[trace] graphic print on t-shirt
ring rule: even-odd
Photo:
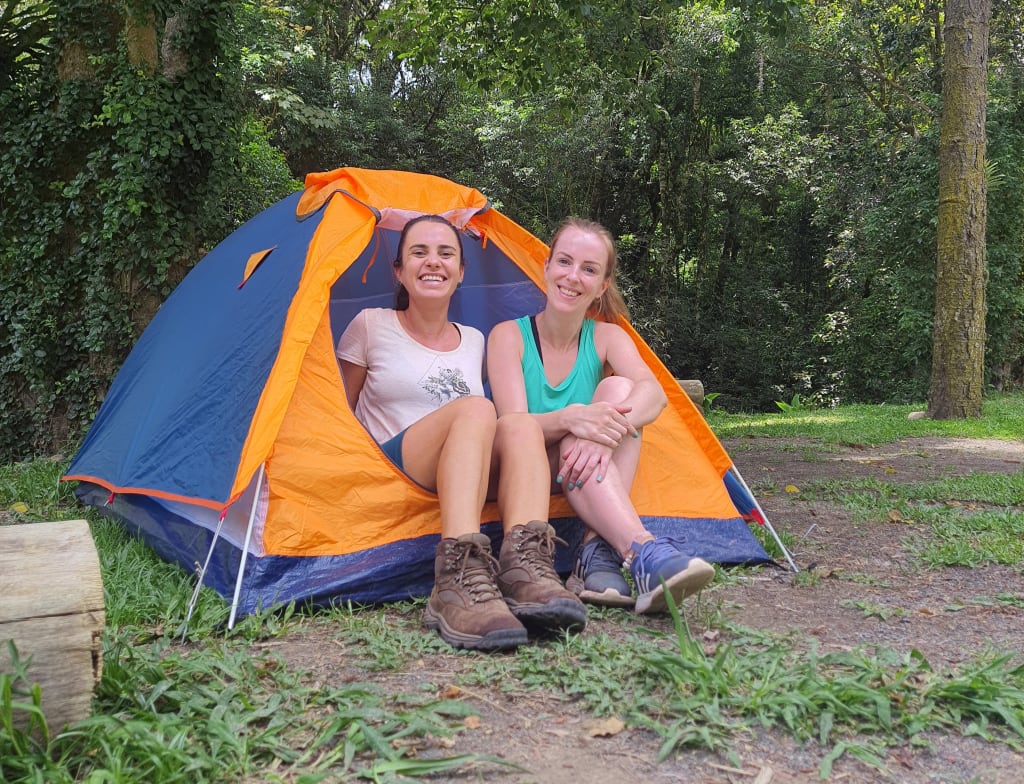
[[[442,405],[456,398],[470,395],[471,391],[469,386],[466,382],[461,368],[440,368],[436,375],[428,376],[421,384],[422,388],[427,392],[437,401],[438,405]]]

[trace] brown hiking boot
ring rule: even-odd
[[[586,609],[578,597],[563,586],[553,566],[554,546],[557,539],[553,528],[545,521],[531,521],[525,525],[515,526],[505,535],[498,561],[497,584],[513,614],[530,629],[535,632],[582,631],[586,623]]]
[[[511,613],[495,583],[496,562],[491,553],[490,540],[485,534],[473,533],[454,538],[445,538],[439,543],[435,557],[435,583],[423,616],[424,625],[438,632],[445,641],[454,647],[489,651],[514,648],[528,641],[526,629]]]

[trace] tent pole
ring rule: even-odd
[[[207,556],[197,575],[197,582],[189,603],[186,616],[184,623],[181,642],[184,643],[187,635],[187,630],[196,605],[213,552],[224,523],[224,518],[221,518],[214,532]]]
[[[254,496],[250,512],[246,533],[242,550],[240,564],[228,622],[228,630],[233,629],[236,617],[240,594],[254,522],[261,492],[264,475],[264,464],[261,464],[257,479]]]
[[[752,492],[736,466],[733,464],[732,469],[741,484],[753,502],[763,521],[777,545],[780,549],[792,570],[796,574],[799,570],[791,557],[789,552],[782,542],[756,497]]]

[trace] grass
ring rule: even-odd
[[[980,566],[988,564],[1024,565],[1024,471],[1015,474],[1001,475],[973,473],[967,476],[928,482],[899,483],[870,478],[847,480],[829,480],[806,484],[801,489],[801,497],[807,499],[822,498],[850,511],[855,520],[886,521],[908,525],[908,544],[923,563],[929,566]],[[923,528],[927,535],[914,535],[914,528]]]
[[[830,409],[800,408],[782,412],[759,414],[735,414],[714,410],[708,413],[708,422],[720,438],[735,438],[747,436],[768,436],[790,439],[811,439],[824,445],[837,444],[875,446],[906,438],[931,436],[1020,440],[1022,436],[1020,422],[1024,412],[1024,393],[997,393],[984,400],[982,418],[967,420],[908,420],[907,416],[912,412],[924,410],[925,405],[853,405]]]
[[[245,618],[228,633],[224,601],[204,589],[183,644],[180,637],[193,579],[106,520],[75,506],[69,488],[56,481],[64,466],[46,459],[0,468],[0,524],[88,517],[101,558],[108,618],[103,640],[104,669],[90,718],[64,729],[47,727],[22,660],[0,675],[0,781],[21,782],[396,782],[450,775],[468,776],[501,760],[450,753],[452,742],[468,725],[481,700],[541,693],[567,712],[620,718],[659,737],[662,759],[694,747],[730,756],[737,740],[766,727],[822,747],[820,775],[827,779],[838,759],[851,757],[882,770],[889,747],[919,744],[922,731],[974,735],[1024,751],[1024,667],[1014,652],[981,651],[955,669],[934,668],[917,650],[901,654],[880,647],[822,654],[812,638],[753,631],[730,624],[713,592],[687,604],[687,617],[714,634],[697,639],[677,612],[669,633],[656,632],[641,618],[611,610],[593,610],[589,633],[524,647],[514,655],[491,656],[452,651],[418,624],[422,600],[369,609],[347,605],[314,612],[295,607]],[[1024,475],[984,475],[905,485],[880,481],[823,482],[801,487],[801,498],[820,498],[843,505],[860,518],[906,525],[909,544],[926,568],[1003,563],[1024,568]],[[718,435],[767,435],[801,439],[805,456],[839,443],[877,444],[917,435],[1006,438],[1024,415],[1024,395],[1000,395],[987,402],[984,419],[961,424],[905,419],[912,407],[857,406],[831,411],[788,410],[777,414],[744,417],[710,412]],[[275,641],[303,633],[326,641],[325,657],[337,656],[339,672],[326,679],[296,667],[277,655]],[[445,665],[419,674],[407,694],[385,687],[387,673],[409,673],[431,660]],[[970,600],[1018,613],[1024,596],[1009,592]],[[884,623],[900,610],[863,602],[855,607]],[[796,589],[813,590],[819,578],[810,573]]]

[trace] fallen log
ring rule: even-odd
[[[86,520],[0,526],[0,673],[13,675],[14,670],[9,641],[13,641],[18,659],[27,666],[25,676],[29,684],[38,684],[41,691],[41,709],[51,733],[88,716],[94,689],[102,674],[101,637],[105,620],[103,589],[98,555]],[[15,710],[15,725],[25,730],[28,722],[28,713]],[[15,683],[15,690],[24,690],[26,683]],[[22,695],[14,700],[20,702],[29,701]]]

